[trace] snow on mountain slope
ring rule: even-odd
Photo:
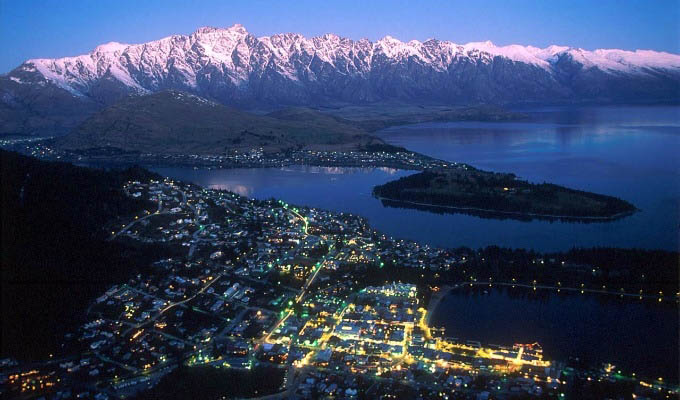
[[[406,42],[387,36],[373,43],[365,39],[356,41],[329,34],[309,39],[297,34],[282,34],[258,38],[248,33],[242,25],[235,25],[226,29],[204,27],[188,36],[176,35],[143,44],[124,44],[113,42],[101,45],[89,54],[55,59],[29,59],[9,75],[36,70],[48,81],[76,95],[84,96],[103,79],[117,81],[133,93],[149,93],[165,88],[193,89],[199,91],[208,86],[243,88],[262,79],[279,79],[295,83],[304,82],[317,82],[333,77],[365,77],[390,65],[413,63],[444,74],[459,63],[492,64],[497,57],[543,70],[550,74],[554,73],[557,61],[566,56],[585,69],[595,68],[607,74],[621,73],[639,75],[680,72],[680,55],[646,50],[629,51],[619,50],[600,50],[590,51],[559,46],[551,46],[543,49],[519,45],[497,46],[490,42],[476,42],[460,45],[451,42],[432,39],[422,42],[414,40]]]

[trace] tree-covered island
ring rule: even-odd
[[[377,186],[373,189],[373,194],[389,206],[431,209],[440,212],[459,212],[489,214],[512,218],[534,218],[587,220],[608,220],[623,217],[636,211],[636,207],[624,200],[610,196],[572,189],[548,183],[538,184],[519,179],[514,174],[489,172],[462,165],[454,168],[438,168],[430,169]]]

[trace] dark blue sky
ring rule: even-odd
[[[0,0],[0,73],[6,72],[29,58],[49,58],[82,54],[105,42],[138,43],[157,39],[174,34],[188,34],[202,26],[227,27],[239,22],[256,36],[285,32],[296,32],[311,36],[330,32],[356,39],[364,37],[374,40],[389,34],[402,40],[436,38],[461,43],[489,40],[501,45],[517,43],[542,47],[555,44],[592,49],[598,48],[649,49],[680,53],[680,0],[615,0],[465,1],[410,1],[356,0],[241,1],[208,0],[198,2],[166,0],[123,0],[109,1],[87,0]]]

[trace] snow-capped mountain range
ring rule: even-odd
[[[365,39],[353,40],[331,34],[310,38],[290,33],[256,38],[239,24],[225,29],[204,27],[189,35],[176,35],[143,44],[106,43],[85,55],[55,59],[31,59],[0,78],[0,116],[36,102],[39,110],[46,92],[68,104],[79,104],[82,109],[97,109],[130,94],[145,94],[170,89],[184,90],[222,103],[244,107],[266,105],[308,105],[389,101],[458,104],[484,103],[583,102],[676,101],[680,99],[680,55],[646,50],[587,50],[558,46],[543,48],[515,45],[497,46],[490,42],[475,42],[462,45],[434,39],[404,42],[388,36],[374,42]]]

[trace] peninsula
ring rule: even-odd
[[[382,200],[384,205],[412,208],[425,208],[440,212],[463,212],[475,214],[483,214],[522,219],[531,218],[588,220],[610,220],[629,215],[637,210],[633,205],[623,200],[610,196],[577,190],[547,183],[536,184],[519,179],[512,173],[496,173],[479,170],[466,165],[460,165],[455,168],[441,168],[428,170],[377,186],[373,190],[373,195]]]

